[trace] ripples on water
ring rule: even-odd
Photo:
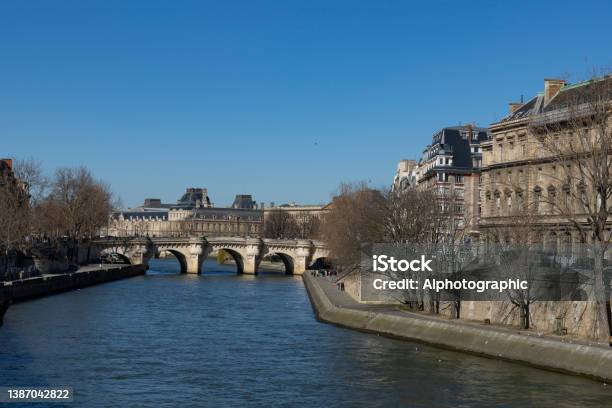
[[[66,406],[100,407],[121,406],[262,406],[345,406],[476,407],[505,406],[603,407],[612,405],[612,387],[593,381],[492,360],[352,331],[316,322],[300,278],[265,272],[257,276],[235,275],[233,266],[219,266],[207,260],[203,276],[178,275],[178,262],[171,260],[154,260],[147,275],[14,305],[8,312],[0,332],[0,385],[41,385],[73,386],[76,401]]]

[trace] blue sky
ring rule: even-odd
[[[508,102],[542,91],[544,77],[585,78],[593,68],[612,65],[611,2],[443,1],[158,1],[104,1],[1,1],[0,6],[0,156],[38,158],[49,173],[58,166],[87,165],[98,177],[108,181],[126,206],[138,205],[144,197],[158,197],[173,203],[187,186],[207,187],[215,205],[229,205],[236,193],[252,193],[257,201],[325,203],[341,181],[369,180],[374,187],[390,183],[399,158],[416,158],[438,128],[470,122],[485,126],[505,115]]]

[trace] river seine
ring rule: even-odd
[[[219,266],[207,260],[203,276],[180,275],[176,260],[153,260],[147,275],[17,304],[10,308],[0,331],[0,386],[68,386],[74,389],[74,401],[67,407],[123,407],[142,406],[219,407],[223,406],[348,407],[482,407],[499,406],[596,407],[611,406],[612,386],[580,378],[353,331],[316,322],[301,278],[265,272],[257,276],[236,275],[232,265]]]

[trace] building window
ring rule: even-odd
[[[540,187],[538,186],[536,186],[533,191],[534,193],[534,202],[533,202],[535,214],[539,212],[540,202],[542,198],[542,191]]]
[[[523,192],[520,190],[516,192],[517,204],[518,210],[521,211],[524,209],[524,199]]]
[[[565,210],[567,211],[571,211],[571,187],[567,184],[563,186],[563,205]]]
[[[499,191],[495,191],[494,195],[495,199],[495,207],[498,213],[500,213],[499,212],[501,208],[501,196]]]
[[[550,214],[553,214],[555,209],[556,197],[556,190],[554,186],[549,186],[548,191],[548,204],[549,208],[548,209]]]

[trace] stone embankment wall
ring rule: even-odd
[[[63,274],[42,276],[40,277],[1,283],[0,290],[1,290],[0,299],[4,299],[4,301],[19,301],[84,287],[131,277],[139,275],[143,275],[146,271],[145,267],[141,265],[126,265],[128,266],[117,267],[106,269],[92,269]]]
[[[586,341],[590,339],[596,314],[594,302],[584,301],[534,301],[530,306],[530,328],[540,333],[551,334],[555,333],[555,326],[558,320],[566,335]],[[520,322],[520,310],[509,301],[475,301],[461,300],[461,307],[460,320],[475,322],[473,321],[483,322],[487,320],[492,324],[497,325],[518,326]],[[360,272],[356,272],[342,277],[346,293],[358,302],[363,303],[361,296]],[[439,315],[450,317],[454,315],[454,305],[450,302],[441,301],[439,308]],[[430,312],[430,305],[426,303],[424,312]],[[610,301],[612,305],[612,289]]]
[[[376,311],[375,309],[343,307],[335,306],[314,277],[307,272],[303,277],[315,314],[319,320],[345,327],[434,345],[454,350],[522,363],[546,369],[591,377],[607,381],[612,380],[612,349],[560,341],[556,339],[516,333],[508,330],[477,326],[460,322],[445,321],[440,319]]]

